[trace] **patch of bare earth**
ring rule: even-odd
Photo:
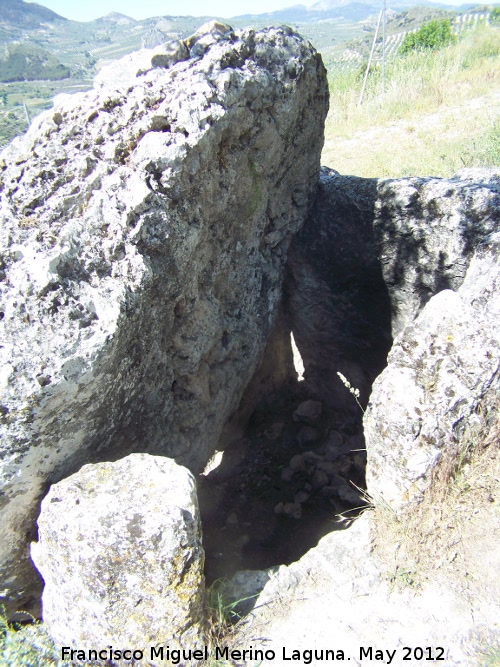
[[[485,654],[485,665],[500,665],[500,627],[498,615],[500,591],[500,442],[497,438],[487,446],[479,446],[471,454],[467,453],[445,483],[438,484],[433,493],[426,496],[419,505],[398,516],[382,502],[375,502],[375,520],[373,524],[373,554],[394,589],[414,589],[416,596],[426,586],[451,590],[469,611],[473,628],[471,643],[480,655]],[[488,650],[493,657],[488,660]]]

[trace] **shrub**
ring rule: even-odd
[[[490,14],[489,21],[491,25],[500,25],[500,7],[494,7],[491,12]]]
[[[446,18],[441,20],[434,20],[422,26],[416,32],[408,33],[405,37],[400,47],[400,54],[405,55],[416,50],[431,50],[436,51],[455,42],[456,38],[451,31],[451,22]]]

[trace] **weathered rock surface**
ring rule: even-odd
[[[52,486],[44,500],[38,521],[39,541],[32,544],[32,557],[45,582],[43,597],[43,615],[46,628],[58,646],[135,648],[150,656],[150,646],[168,645],[172,648],[201,648],[204,644],[205,593],[203,571],[204,558],[195,481],[191,473],[170,459],[142,454],[133,454],[117,462],[85,465],[79,472]]]
[[[396,339],[388,359],[388,366],[374,384],[369,406],[364,422],[368,456],[367,480],[369,491],[376,497],[382,497],[394,507],[419,497],[432,482],[446,482],[469,450],[497,440],[500,428],[498,413],[500,402],[500,341],[497,334],[497,327],[500,320],[500,232],[485,238],[475,252],[462,285],[456,291],[444,290],[430,300],[415,321],[406,327]]]
[[[283,267],[290,238],[303,221],[316,184],[329,92],[322,60],[309,44],[287,28],[234,33],[230,28],[214,22],[187,40],[127,57],[100,72],[92,92],[56,98],[54,108],[35,119],[26,136],[13,142],[0,156],[0,207],[2,367],[0,405],[0,503],[3,512],[0,534],[1,601],[10,600],[13,608],[28,608],[38,597],[26,545],[32,537],[38,503],[50,484],[76,471],[84,463],[123,456],[134,450],[167,455],[197,471],[213,452],[224,423],[236,407],[260,360],[280,297]]]
[[[434,580],[425,582],[416,590],[410,586],[398,586],[395,582],[398,572],[393,563],[381,560],[373,551],[374,522],[370,513],[366,513],[347,530],[330,533],[296,563],[261,571],[239,572],[226,589],[237,600],[245,594],[252,595],[253,610],[232,640],[233,647],[275,652],[262,661],[262,665],[286,667],[295,659],[316,667],[344,660],[353,665],[418,665],[423,661],[412,650],[418,646],[432,658],[441,657],[448,666],[476,667],[489,646],[497,646],[499,605],[498,596],[486,594],[491,583],[491,569],[481,573],[480,595],[471,594],[468,584],[456,579],[451,586],[441,572]],[[498,566],[498,552],[493,546],[487,555]]]
[[[367,179],[340,175],[330,169],[323,169],[317,199],[308,220],[294,239],[290,248],[286,286],[287,307],[294,336],[304,362],[306,382],[317,395],[335,405],[358,410],[354,400],[337,376],[339,370],[361,393],[361,402],[366,405],[373,380],[384,368],[392,340],[415,318],[432,296],[445,289],[457,290],[462,283],[477,244],[489,234],[500,228],[500,175],[487,170],[465,170],[455,178]]]

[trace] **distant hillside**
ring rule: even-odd
[[[35,29],[41,27],[42,23],[61,22],[68,20],[47,8],[35,3],[27,3],[22,0],[0,0],[0,25],[10,27],[29,29]]]
[[[302,5],[298,5],[273,12],[256,15],[245,15],[233,18],[249,21],[253,19],[263,20],[267,20],[271,23],[311,23],[320,21],[339,20],[357,21],[362,20],[380,11],[375,4],[360,2],[350,2],[345,4],[339,3],[335,6],[324,9],[314,10],[315,5],[309,8]]]
[[[46,80],[54,81],[64,79],[70,77],[70,72],[69,68],[62,64],[51,54],[39,47],[32,45],[17,43],[6,45],[0,56],[0,82],[4,83],[25,81]]]
[[[115,24],[125,26],[139,23],[134,19],[118,12],[111,12],[105,16],[95,20],[94,23],[99,24]]]
[[[360,21],[379,13],[382,3],[378,0],[320,0],[309,7],[299,4],[278,11],[255,15],[246,15],[234,17],[239,20],[264,19],[274,22],[309,23],[328,21]],[[430,8],[451,8],[439,2],[432,2],[425,0],[392,0],[389,7],[394,11],[401,11],[417,4],[421,7]]]

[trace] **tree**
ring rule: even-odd
[[[441,20],[435,20],[423,25],[415,32],[406,34],[399,49],[401,54],[405,55],[413,51],[437,50],[455,42],[456,38],[451,29],[451,22],[446,18]]]

